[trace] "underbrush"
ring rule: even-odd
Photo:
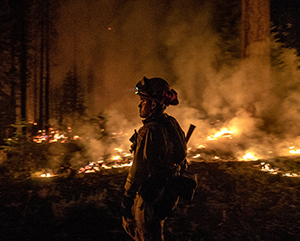
[[[300,182],[298,178],[290,178],[261,172],[250,162],[213,162],[192,163],[189,168],[191,172],[198,174],[198,183],[197,192],[192,202],[180,201],[174,212],[165,223],[165,239],[174,241],[223,240],[299,240],[300,193]],[[124,184],[128,169],[120,169],[91,174],[79,175],[73,178],[40,178],[23,180],[3,179],[0,185],[0,223],[3,231],[0,240],[118,240],[131,240],[122,228],[120,210]]]

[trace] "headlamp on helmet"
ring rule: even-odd
[[[149,84],[150,79],[149,79],[145,77],[143,77],[143,79],[137,83],[136,88],[136,92],[134,93],[140,95],[145,96],[149,96],[153,95],[153,91],[150,89]]]
[[[143,79],[137,83],[136,88],[136,92],[134,93],[154,100],[159,103],[163,105],[177,105],[178,103],[177,95],[176,91],[170,89],[169,84],[164,80],[160,78],[153,78],[149,79],[145,77],[143,77]]]

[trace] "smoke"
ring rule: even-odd
[[[254,149],[261,153],[276,149],[276,153],[282,154],[284,149],[299,133],[300,128],[299,101],[299,71],[297,70],[298,60],[294,52],[283,48],[275,41],[272,42],[272,67],[253,59],[230,66],[219,68],[214,67],[222,52],[219,47],[221,39],[212,24],[215,14],[211,1],[153,1],[74,0],[66,2],[61,6],[57,25],[59,44],[56,53],[56,65],[53,69],[53,79],[59,84],[65,76],[66,72],[76,64],[79,77],[84,89],[89,116],[94,116],[103,111],[109,111],[110,115],[108,124],[110,131],[130,133],[141,124],[138,115],[138,97],[134,96],[135,84],[144,76],[165,78],[178,93],[180,104],[175,107],[168,107],[167,112],[177,118],[186,132],[190,123],[197,126],[189,145],[196,146],[206,141],[206,136],[214,133],[224,126],[232,129],[237,135],[234,144],[243,143],[241,150]]]
[[[152,77],[158,76],[166,79],[171,83],[186,81],[201,91],[202,88],[198,86],[196,79],[201,79],[198,73],[202,67],[197,63],[209,63],[208,55],[212,54],[203,43],[211,41],[206,11],[201,5],[190,2],[185,3],[181,8],[179,2],[157,1],[90,1],[70,1],[61,7],[59,20],[57,25],[59,40],[59,47],[57,51],[57,65],[54,70],[54,79],[59,83],[64,77],[66,71],[72,68],[75,63],[86,93],[89,114],[97,113],[105,109],[112,108],[124,113],[131,118],[136,118],[137,101],[133,96],[135,85],[143,76]],[[202,57],[206,59],[206,62],[200,61]],[[180,69],[177,67],[187,61]],[[185,89],[188,83],[181,87]],[[209,48],[214,48],[212,43]],[[203,37],[204,32],[207,36]]]

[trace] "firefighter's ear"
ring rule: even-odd
[[[151,106],[151,110],[154,110],[155,109],[157,105],[155,101],[152,100]]]

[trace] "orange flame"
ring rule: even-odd
[[[209,141],[216,140],[223,137],[223,138],[225,137],[229,137],[227,138],[232,139],[233,131],[231,131],[227,128],[225,127],[224,126],[221,130],[214,135],[211,135],[207,137],[208,142]]]
[[[244,160],[247,161],[256,161],[259,159],[255,157],[251,152],[247,152],[243,157]]]

